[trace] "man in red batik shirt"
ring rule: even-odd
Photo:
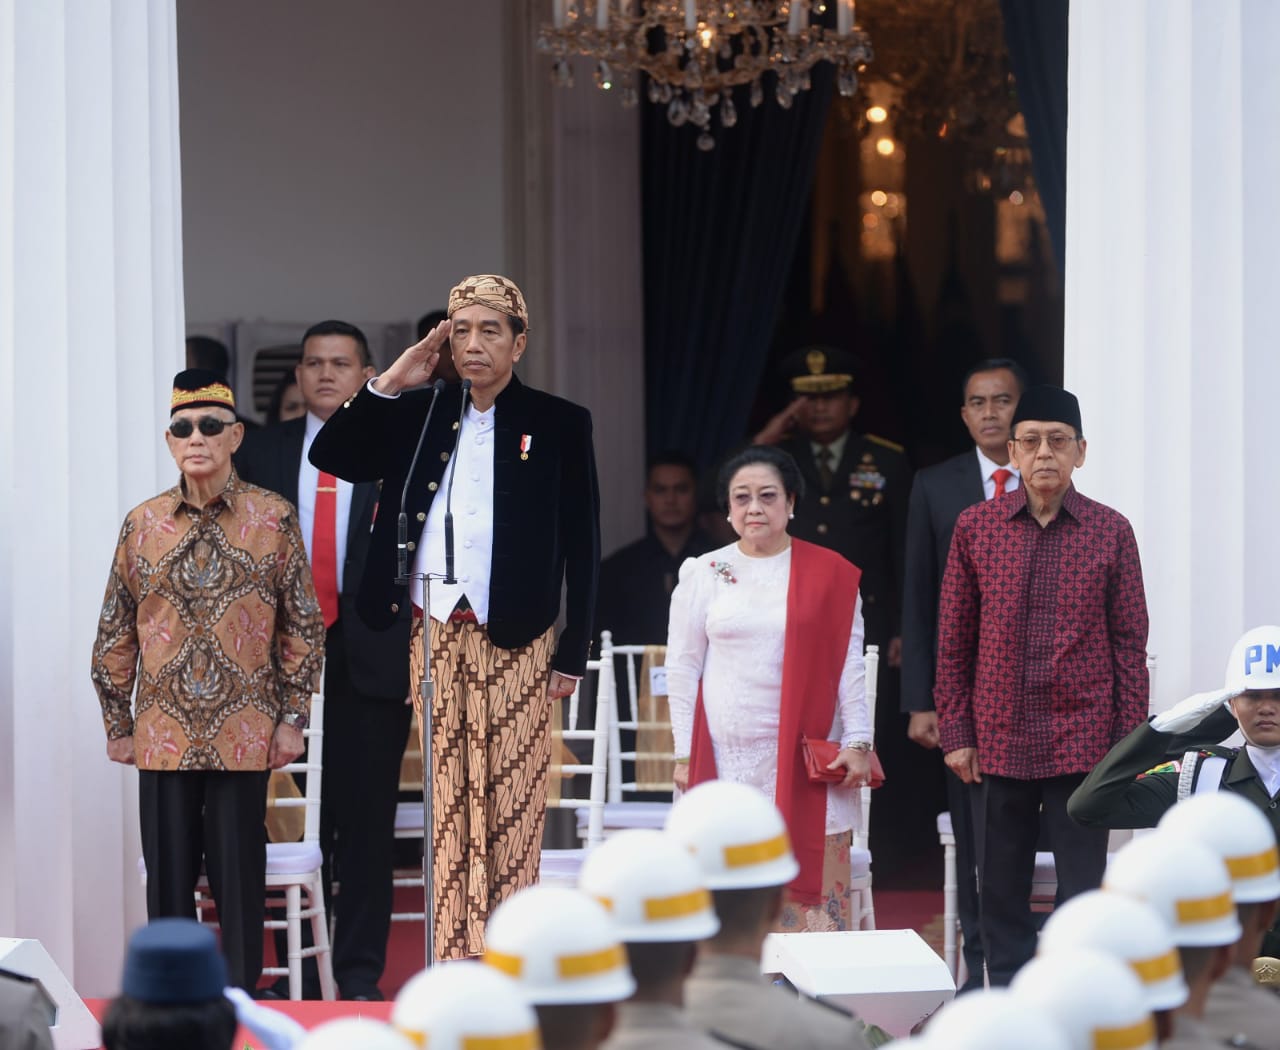
[[[1036,927],[1029,909],[1033,867],[1042,818],[1055,856],[1060,901],[1100,885],[1106,862],[1107,832],[1078,826],[1067,816],[1066,799],[1107,751],[1145,718],[1149,704],[1146,653],[1148,615],[1136,542],[1129,522],[1114,510],[1081,496],[1070,483],[1073,471],[1084,463],[1086,450],[1077,398],[1059,387],[1038,387],[1025,392],[1014,415],[1010,455],[1024,482],[1017,490],[965,510],[957,520],[941,591],[935,695],[941,745],[948,766],[966,783],[979,785],[974,798],[980,896],[980,921],[991,984],[1005,985],[1036,950]]]

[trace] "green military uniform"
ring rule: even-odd
[[[824,482],[815,459],[812,442],[805,436],[790,439],[779,446],[794,457],[805,480],[805,494],[797,503],[789,531],[795,537],[837,551],[861,570],[861,589],[867,643],[884,646],[901,632],[901,601],[905,554],[906,520],[912,475],[901,447],[877,437],[848,432],[839,462],[832,469],[829,483]]]
[[[1244,748],[1221,747],[1215,743],[1228,737],[1238,728],[1234,717],[1225,709],[1211,715],[1187,733],[1170,734],[1157,731],[1144,722],[1111,749],[1071,796],[1067,807],[1071,817],[1083,826],[1111,828],[1153,828],[1167,810],[1182,798],[1194,793],[1206,768],[1220,771],[1219,788],[1241,795],[1261,809],[1280,839],[1280,794],[1270,796]],[[1261,955],[1280,958],[1280,921],[1264,937]],[[1225,760],[1226,766],[1204,764],[1212,757]]]
[[[848,430],[837,462],[819,463],[813,440],[803,432],[779,445],[795,459],[805,480],[805,495],[797,502],[789,529],[792,536],[837,551],[860,569],[866,643],[882,646],[901,633],[901,600],[905,561],[906,522],[911,479],[910,469],[901,447],[885,439]],[[796,351],[781,364],[794,394],[814,398],[852,395],[856,358],[839,348],[815,346]],[[819,449],[826,456],[831,442]]]
[[[761,976],[759,964],[745,957],[702,953],[685,985],[686,1009],[692,1023],[701,1029],[756,1050],[785,1047],[789,1050],[870,1050],[860,1022],[844,1012],[792,994],[766,982]]]
[[[668,1004],[629,1001],[619,1004],[617,1025],[603,1045],[601,1050],[723,1050],[734,1043],[704,1033],[694,1026],[684,1010]]]

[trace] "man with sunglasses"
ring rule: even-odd
[[[1136,541],[1130,523],[1119,513],[1081,495],[1070,482],[1086,453],[1077,398],[1061,388],[1042,386],[1025,391],[1014,414],[1010,458],[1022,477],[1023,486],[963,511],[957,519],[941,589],[935,687],[940,743],[948,767],[965,783],[978,785],[973,797],[980,900],[980,923],[990,983],[1003,986],[1035,952],[1037,933],[1029,906],[1034,861],[1042,820],[1054,852],[1060,901],[1100,884],[1106,861],[1107,831],[1079,826],[1067,815],[1067,798],[1112,746],[1146,718],[1148,699],[1146,652],[1148,617]]]
[[[181,474],[178,485],[130,510],[119,535],[93,649],[92,676],[102,707],[110,760],[139,768],[140,818],[149,919],[191,915],[193,892],[203,867],[218,909],[231,984],[253,991],[262,967],[265,860],[264,824],[268,770],[281,767],[302,754],[310,704],[323,657],[324,627],[294,507],[277,495],[239,480],[230,459],[244,437],[231,390],[216,373],[188,368],[174,378],[167,443]]]

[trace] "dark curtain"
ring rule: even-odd
[[[1018,98],[1027,126],[1035,175],[1060,274],[1064,273],[1065,248],[1067,88],[1068,0],[1001,0],[1005,37],[1017,83]]]
[[[678,448],[706,467],[743,438],[773,334],[782,294],[807,206],[833,83],[831,69],[824,64],[813,71],[811,90],[798,94],[790,111],[781,109],[774,100],[772,75],[765,78],[766,102],[754,110],[742,92],[735,96],[739,122],[730,130],[715,126],[716,148],[706,152],[697,149],[695,128],[669,126],[665,106],[644,103],[642,143],[643,238],[647,447],[650,453]]]

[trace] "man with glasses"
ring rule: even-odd
[[[1045,386],[1026,391],[1014,412],[1009,454],[1024,483],[1018,489],[964,510],[957,520],[941,589],[935,694],[940,740],[948,767],[967,784],[978,785],[973,801],[980,890],[980,921],[990,983],[1005,986],[1036,949],[1036,927],[1029,908],[1032,874],[1042,819],[1054,852],[1060,901],[1100,884],[1106,861],[1107,831],[1079,826],[1067,816],[1067,798],[1109,749],[1145,719],[1149,697],[1145,655],[1149,620],[1136,542],[1129,522],[1119,513],[1081,495],[1071,483],[1073,471],[1084,464],[1086,451],[1077,399],[1064,389]]]
[[[130,510],[120,531],[93,650],[92,676],[102,707],[110,760],[138,767],[140,816],[149,919],[191,915],[193,892],[203,867],[218,910],[231,984],[253,991],[262,967],[265,854],[264,825],[268,769],[284,766],[302,753],[310,703],[323,656],[324,626],[294,508],[280,496],[240,481],[230,460],[243,438],[230,388],[214,373],[190,368],[174,378],[167,443],[181,474],[178,485]]]

